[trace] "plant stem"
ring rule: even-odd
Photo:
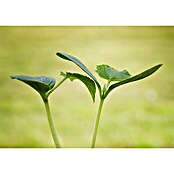
[[[108,79],[107,86],[107,90],[109,86],[111,81],[109,80]]]
[[[66,77],[62,79],[55,87],[50,90],[49,91],[46,95],[47,97],[56,89],[69,77]]]
[[[95,146],[95,145],[97,134],[99,123],[101,112],[103,105],[104,99],[100,98],[100,102],[97,115],[96,120],[94,127],[93,135],[91,143],[91,148],[94,148]]]
[[[61,148],[61,147],[58,137],[54,123],[51,115],[49,104],[48,99],[44,99],[43,101],[44,101],[45,106],[48,120],[50,128],[52,135],[56,148]]]

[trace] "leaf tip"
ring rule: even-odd
[[[57,56],[62,58],[65,59],[66,59],[66,54],[63,52],[57,52],[56,54]]]
[[[158,65],[154,66],[155,69],[155,66],[157,71],[163,64],[156,64]]]
[[[62,55],[62,52],[57,52],[56,55],[58,56]]]
[[[164,64],[158,64],[159,68],[160,67]]]
[[[18,76],[20,75],[11,75],[10,78],[13,79],[18,79]]]
[[[60,75],[65,77],[66,75],[67,74],[61,71],[60,74]]]

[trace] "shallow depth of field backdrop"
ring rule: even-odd
[[[44,106],[38,93],[28,86],[23,83],[16,80],[11,80],[9,76],[21,74],[35,76],[40,75],[51,76],[61,81],[60,71],[83,72],[76,66],[72,63],[61,59],[56,56],[56,52],[61,51],[75,56],[85,63],[90,70],[94,73],[99,80],[104,84],[105,80],[100,80],[98,76],[95,72],[96,66],[103,63],[114,67],[119,70],[127,69],[132,74],[138,73],[156,64],[160,63],[164,64],[155,74],[146,79],[122,86],[113,91],[106,100],[101,117],[96,145],[96,147],[174,147],[174,80],[173,76],[174,72],[174,27],[0,27],[0,124],[0,147],[54,147],[50,130],[48,124]],[[92,99],[83,83],[77,80],[72,83],[68,79],[50,98],[50,103],[54,120],[55,120],[61,143],[63,147],[89,147],[98,105],[98,93],[96,93],[96,103],[92,103]]]

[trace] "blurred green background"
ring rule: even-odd
[[[90,70],[94,73],[101,83],[105,83],[95,72],[96,65],[103,64],[107,64],[119,70],[127,69],[132,74],[136,74],[159,63],[164,64],[155,74],[144,80],[125,85],[112,92],[107,99],[104,106],[100,122],[97,140],[96,147],[174,147],[174,80],[173,76],[174,72],[174,27],[0,27],[0,72],[1,76],[0,81],[0,147],[54,147],[54,145],[49,128],[46,115],[42,101],[39,95],[27,85],[16,80],[11,80],[9,76],[21,74],[35,76],[40,75],[51,76],[61,81],[60,71],[80,72],[84,74],[80,69],[71,63],[58,58],[55,54],[59,51],[65,52],[75,56],[85,63]],[[53,115],[60,138],[63,147],[89,147],[94,123],[98,106],[98,91],[96,94],[96,102],[92,104],[92,100],[85,86],[79,81],[70,82],[68,79],[50,98],[50,103]]]

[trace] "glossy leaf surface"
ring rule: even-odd
[[[96,87],[94,81],[86,76],[76,73],[72,73],[68,72],[65,73],[61,72],[61,76],[62,75],[65,77],[67,77],[72,81],[77,79],[84,83],[85,85],[88,89],[92,97],[94,103],[95,99]]]
[[[100,92],[101,90],[101,89],[100,85],[97,80],[96,78],[88,69],[80,60],[68,54],[62,52],[58,52],[57,54],[56,52],[56,55],[66,60],[72,61],[74,63],[78,66],[85,72],[94,80],[97,85],[97,86],[99,89]]]
[[[124,84],[140,80],[145,78],[149,76],[159,69],[162,65],[163,64],[159,64],[155,66],[151,68],[150,68],[147,70],[141,73],[134,76],[132,76],[126,79],[116,83],[110,86],[106,93],[105,94],[104,98],[115,88]]]
[[[12,79],[16,79],[21,81],[27,84],[33,88],[40,93],[40,94],[44,99],[45,97],[46,92],[47,92],[54,87],[54,86],[56,82],[56,80],[55,79],[51,77],[41,76],[27,76],[21,75],[17,75],[15,76],[11,76]]]

